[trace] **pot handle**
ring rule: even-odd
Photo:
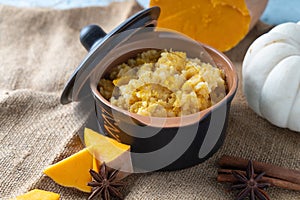
[[[91,25],[85,26],[85,27],[81,29],[80,34],[80,41],[83,46],[84,46],[87,51],[90,51],[95,43],[100,40],[104,37],[106,36],[106,32],[100,27],[98,25],[92,24]]]

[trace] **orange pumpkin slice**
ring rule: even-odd
[[[33,189],[35,190],[32,190],[11,200],[59,200],[60,196],[59,194],[52,192],[37,189]]]
[[[63,186],[68,187],[73,187],[78,189],[84,192],[91,192],[91,187],[87,186],[87,183],[93,180],[88,170],[92,169],[95,171],[99,172],[99,165],[104,162],[110,167],[126,172],[132,172],[132,166],[130,154],[130,146],[120,143],[113,139],[109,138],[89,129],[85,129],[84,137],[85,139],[85,143],[87,147],[80,151],[67,158],[56,163],[46,168],[43,172],[57,183]],[[128,173],[123,173],[119,177],[121,178],[128,175]]]
[[[73,187],[78,189],[84,192],[89,192],[91,191],[91,187],[87,186],[87,183],[91,181],[92,179],[91,174],[90,176],[89,170],[93,168],[93,157],[89,150],[86,148],[61,161],[50,166],[43,171],[43,172],[57,183],[60,185],[67,187]]]
[[[227,51],[236,45],[245,37],[249,30],[249,26],[251,21],[250,13],[244,0],[187,0],[183,1],[165,0],[150,0],[150,6],[159,6],[161,9],[161,14],[158,20],[158,27],[168,28],[182,33],[196,40],[209,45],[221,51]]]
[[[93,156],[100,162],[104,162],[110,167],[125,172],[129,172],[122,174],[125,176],[129,174],[127,173],[132,173],[133,171],[130,152],[130,145],[127,145],[119,142],[111,138],[105,136],[99,133],[87,128],[85,128],[84,133],[84,140],[85,144],[90,151]]]

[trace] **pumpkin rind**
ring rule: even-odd
[[[265,118],[273,124],[284,128],[288,128],[295,131],[300,131],[300,75],[300,23],[286,23],[277,26],[267,33],[255,40],[249,48],[245,56],[243,63],[243,70],[242,74],[243,78],[243,90],[249,106],[251,108],[259,115]]]

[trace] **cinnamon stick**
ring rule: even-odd
[[[254,169],[255,169],[255,173],[258,173],[265,172],[265,175],[274,178],[284,180],[291,183],[300,184],[300,171],[296,170],[290,169],[285,168],[270,164],[261,162],[253,161]],[[218,162],[219,166],[225,168],[238,169],[242,170],[246,169],[248,164],[248,160],[241,158],[225,155],[223,155],[219,160]]]
[[[300,191],[300,185],[290,182],[274,178],[264,176],[261,180],[263,182],[271,184],[273,186],[279,187],[285,189]],[[222,170],[224,169],[218,171],[221,172],[218,174],[217,179],[218,182],[223,182],[236,183],[237,181],[237,180],[231,173],[231,171],[237,171],[239,170]],[[245,175],[247,173],[244,171],[239,171]]]

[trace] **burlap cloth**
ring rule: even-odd
[[[100,24],[106,31],[110,30],[138,9],[137,5],[132,1],[124,3],[115,3],[109,7],[97,8],[87,8],[67,10],[29,9],[0,6],[0,153],[0,199],[8,199],[34,188],[38,188],[61,193],[61,199],[86,199],[88,195],[74,189],[64,188],[56,184],[50,179],[42,174],[42,170],[47,166],[70,155],[82,148],[80,141],[77,134],[86,119],[78,117],[72,105],[61,106],[59,100],[63,86],[75,68],[86,54],[78,39],[79,31],[83,26],[93,23]],[[216,161],[223,153],[272,163],[278,165],[295,169],[300,169],[300,134],[273,126],[249,109],[242,93],[240,80],[239,90],[233,102],[229,122],[228,133],[224,146],[210,159],[204,163],[184,170],[172,172],[157,172],[146,174],[135,174],[127,178],[127,184],[123,191],[127,199],[233,199],[234,194],[226,192],[228,185],[216,183],[217,168]],[[259,35],[268,30],[265,26],[257,25],[239,45],[227,54],[235,63],[240,74],[241,64],[245,51],[251,42]],[[269,193],[272,199],[300,199],[300,193],[281,189],[269,188]]]

